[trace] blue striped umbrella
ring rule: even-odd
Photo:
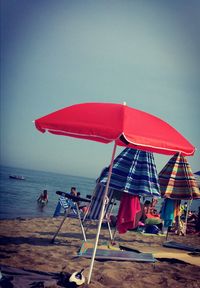
[[[125,148],[114,160],[111,178],[109,186],[110,188],[118,190],[129,193],[133,195],[140,195],[149,196],[160,197],[160,190],[158,180],[158,176],[156,167],[153,155],[153,153],[134,149],[130,148]],[[102,184],[106,185],[108,177],[109,166],[103,170],[99,180]]]

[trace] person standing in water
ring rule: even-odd
[[[43,191],[37,200],[38,202],[42,204],[46,204],[48,201],[48,194],[47,190],[43,190]]]

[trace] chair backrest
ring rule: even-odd
[[[77,214],[77,209],[75,204],[72,200],[67,198],[63,196],[60,196],[59,199],[60,204],[63,209],[66,210],[69,208],[71,208],[74,213]]]
[[[95,188],[94,192],[92,196],[91,202],[88,208],[88,211],[85,216],[83,220],[99,220],[100,216],[101,208],[103,204],[103,200],[105,191],[105,186],[99,183],[98,183]],[[104,216],[108,214],[109,213],[113,203],[114,199],[115,190],[110,188],[109,187],[108,192],[105,209],[105,214]]]
[[[61,215],[61,210],[63,209],[65,214],[68,209],[72,210],[69,212],[73,212],[70,214],[77,215],[77,209],[76,205],[72,200],[67,198],[63,196],[60,196],[58,200],[58,201],[55,211],[53,215],[53,217],[57,217]]]

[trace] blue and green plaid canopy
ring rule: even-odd
[[[109,187],[114,189],[129,193],[133,195],[140,195],[149,196],[160,197],[160,192],[158,180],[158,176],[156,167],[153,155],[153,153],[134,149],[130,148],[125,148],[115,159],[113,165],[112,173],[110,182]],[[108,177],[109,166],[103,170],[99,180],[102,184],[106,185]]]

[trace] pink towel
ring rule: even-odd
[[[138,221],[136,221],[136,216],[139,211],[141,211],[140,201],[138,196],[134,196],[130,194],[126,193],[123,193],[123,195],[120,204],[117,220],[117,229],[120,234],[126,233],[127,230],[136,228],[138,224]]]

